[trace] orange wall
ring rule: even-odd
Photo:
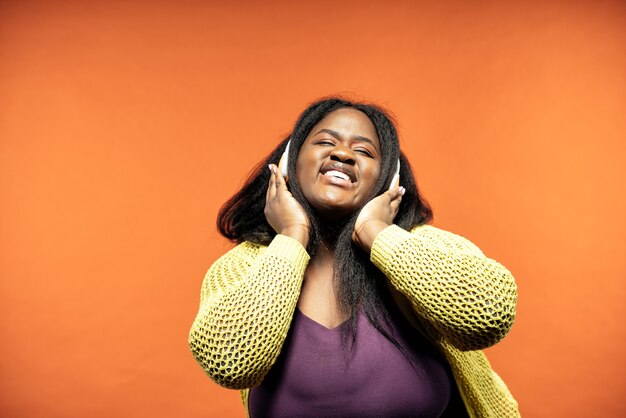
[[[0,415],[8,417],[170,417],[243,416],[237,393],[217,387],[195,365],[186,345],[187,331],[196,312],[201,279],[212,261],[229,247],[213,226],[218,208],[239,186],[251,168],[284,136],[308,101],[337,91],[375,100],[391,109],[399,119],[404,148],[435,211],[435,225],[466,235],[517,275],[520,298],[517,323],[507,339],[487,354],[511,388],[527,417],[625,417],[624,286],[626,91],[626,7],[622,1],[534,2],[434,2],[325,1],[294,5],[289,2],[236,2],[232,5],[144,1],[5,1],[0,2],[0,356]]]

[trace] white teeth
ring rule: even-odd
[[[342,172],[334,170],[330,170],[325,173],[325,175],[330,176],[336,177],[342,179],[350,181],[350,179],[348,175]]]

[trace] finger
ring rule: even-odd
[[[276,188],[280,190],[288,190],[287,185],[285,179],[282,175],[282,173],[277,167],[275,175],[276,187]]]
[[[386,195],[390,202],[398,198],[398,196],[402,196],[401,195],[403,188],[399,186],[400,187],[395,187],[385,192],[384,195]]]
[[[389,208],[391,216],[391,223],[395,219],[398,214],[400,207],[402,196],[397,197],[399,198],[393,200],[390,205]]]
[[[399,198],[401,199],[404,194],[406,193],[406,189],[404,187],[400,186],[398,186],[398,187],[394,189],[394,195],[393,200],[395,200]]]
[[[400,194],[390,202],[390,207],[393,209],[398,209],[402,200],[402,194]]]
[[[401,202],[402,198],[406,191],[403,187],[399,186],[401,187],[396,188],[394,195],[390,203],[391,205],[395,205],[399,206],[400,202]]]
[[[399,201],[402,200],[402,197],[406,191],[405,187],[399,186],[394,189],[389,191],[389,198],[392,200],[388,203],[394,203]]]

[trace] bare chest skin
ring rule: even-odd
[[[302,313],[311,319],[327,328],[332,329],[344,322],[346,318],[341,315],[333,285],[333,260],[330,254],[321,252],[311,260],[305,272],[304,279],[298,303],[298,307]]]

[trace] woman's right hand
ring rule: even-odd
[[[288,189],[284,178],[283,178],[276,165],[270,163],[269,168],[271,172],[270,178],[266,195],[266,201],[264,213],[268,222],[273,229],[279,234],[288,236],[297,240],[306,248],[308,243],[310,223],[307,215],[303,208],[295,199]]]

